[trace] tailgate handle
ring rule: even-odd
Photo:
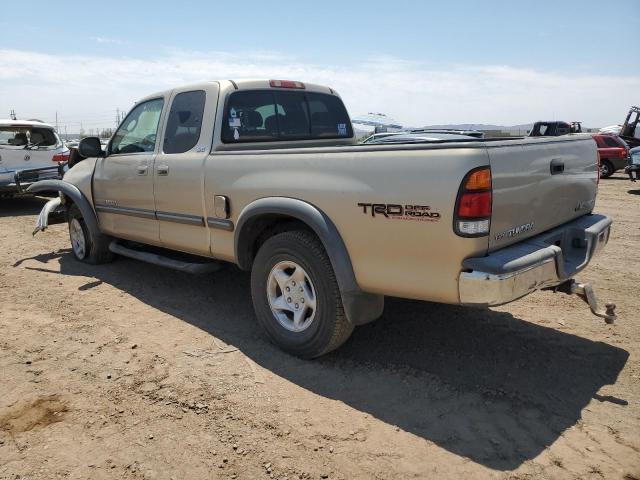
[[[559,174],[564,172],[564,162],[563,162],[559,159],[552,159],[550,165],[550,171],[551,175]]]

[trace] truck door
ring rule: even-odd
[[[159,222],[159,233],[162,246],[195,254],[208,255],[210,251],[209,232],[206,226],[204,208],[204,165],[211,146],[219,88],[217,84],[212,83],[203,88],[196,89],[190,88],[177,89],[172,92],[160,147],[153,171],[156,208],[156,215]]]
[[[155,207],[153,187],[153,174],[154,162],[158,147],[157,136],[160,126],[165,98],[154,98],[140,103],[133,108],[119,127],[108,146],[107,156],[97,160],[93,182],[94,201],[101,229],[106,233],[122,238],[154,244],[159,243],[159,231],[158,222],[155,216]]]

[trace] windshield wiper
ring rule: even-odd
[[[24,149],[30,150],[38,147],[46,142],[46,140],[43,140],[43,141],[35,143],[36,144],[28,143],[24,146]]]

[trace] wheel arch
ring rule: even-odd
[[[97,217],[91,204],[82,192],[74,185],[63,180],[42,180],[35,183],[28,187],[27,191],[34,193],[45,191],[58,191],[72,201],[79,209],[88,228],[92,234],[99,235],[100,233]]]
[[[360,325],[376,319],[382,314],[384,303],[384,296],[363,292],[357,283],[348,251],[335,225],[327,215],[315,206],[302,200],[285,197],[268,197],[253,201],[243,209],[239,216],[235,231],[234,245],[236,262],[241,269],[250,271],[258,246],[265,240],[271,236],[284,231],[296,229],[308,229],[317,236],[326,251],[335,274],[341,294],[343,306],[348,319],[353,325]]]

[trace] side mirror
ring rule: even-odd
[[[106,155],[102,148],[99,137],[86,137],[79,142],[78,149],[80,155],[86,158],[95,157],[102,157]]]

